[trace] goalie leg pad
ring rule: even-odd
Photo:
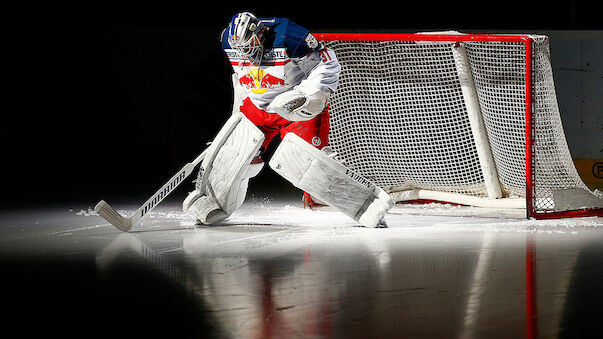
[[[264,140],[264,134],[242,114],[238,113],[228,120],[212,144],[201,166],[196,189],[183,201],[183,210],[206,224],[214,223],[224,219],[230,215],[243,203],[247,189],[249,179],[259,173],[263,164],[251,164],[252,160],[259,150]]]
[[[393,205],[393,201],[389,195],[369,181],[346,167],[311,145],[295,134],[289,133],[285,137],[275,152],[269,164],[272,169],[299,188],[318,198],[334,208],[349,216],[361,224],[368,227],[377,227],[385,214]]]

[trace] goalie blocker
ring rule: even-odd
[[[395,204],[388,194],[365,178],[349,169],[328,155],[326,149],[319,150],[308,143],[300,137],[292,133],[288,133],[274,153],[269,163],[270,167],[298,188],[303,190],[318,198],[339,211],[349,216],[365,227],[385,227],[384,215]]]

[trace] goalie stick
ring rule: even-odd
[[[157,191],[141,206],[129,217],[124,217],[120,214],[105,201],[101,200],[95,207],[95,211],[104,219],[123,232],[128,232],[138,221],[155,207],[189,176],[197,165],[203,160],[207,152],[207,148],[195,159],[192,162],[188,163],[182,168],[165,184]]]

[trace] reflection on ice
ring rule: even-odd
[[[568,289],[577,275],[574,270],[581,248],[595,239],[603,239],[599,231],[600,219],[593,218],[568,221],[534,221],[510,218],[434,216],[418,215],[399,209],[388,216],[389,229],[369,229],[355,226],[354,221],[329,209],[311,211],[289,205],[271,205],[262,209],[248,203],[222,224],[210,227],[193,225],[175,209],[157,211],[139,232],[120,235],[97,256],[98,269],[105,271],[117,262],[141,262],[131,259],[137,256],[175,282],[204,307],[199,316],[205,319],[210,315],[216,336],[235,337],[367,337],[427,337],[456,336],[465,338],[480,337],[529,337],[557,334],[567,321],[566,309],[580,306],[570,301]]]

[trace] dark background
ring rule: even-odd
[[[2,209],[53,204],[93,205],[101,198],[113,202],[141,203],[187,162],[192,160],[214,136],[231,111],[230,67],[221,51],[218,36],[236,11],[249,10],[261,17],[280,16],[287,17],[315,32],[356,31],[365,32],[413,32],[431,30],[488,31],[520,30],[526,33],[537,30],[590,30],[603,28],[593,1],[542,1],[532,2],[512,0],[503,2],[467,1],[460,3],[408,2],[298,2],[257,5],[253,2],[220,4],[197,1],[194,5],[107,2],[10,9],[4,14],[14,19],[7,26],[4,54],[9,61],[5,63],[5,102],[0,130],[3,180]],[[267,170],[258,177],[252,187],[278,186],[284,184]],[[180,189],[173,197],[180,199],[186,194],[186,189]]]
[[[313,31],[410,32],[434,30],[484,31],[587,30],[602,28],[600,14],[592,1],[510,1],[490,2],[465,1],[452,4],[429,1],[397,2],[367,1],[360,4],[354,2],[316,1],[274,2],[259,7],[254,0],[239,4],[197,1],[193,6],[178,3],[84,2],[73,4],[50,4],[28,3],[24,8],[3,4],[4,91],[0,127],[2,181],[0,212],[23,208],[58,207],[62,210],[91,207],[102,198],[114,204],[125,203],[140,204],[187,162],[192,160],[214,136],[231,111],[230,67],[220,48],[218,37],[234,12],[248,9],[260,16],[285,16]],[[34,253],[14,256],[6,250],[0,256],[5,308],[12,311],[5,323],[26,336],[53,333],[66,337],[65,330],[89,337],[183,337],[187,334],[211,333],[211,321],[204,316],[200,325],[189,318],[200,308],[154,271],[147,271],[136,264],[111,271],[112,280],[99,279],[94,253],[74,255],[71,245],[51,253],[42,244]],[[252,182],[250,189],[260,193],[292,189],[268,169]],[[184,198],[187,189],[183,186],[169,198],[175,201]],[[131,324],[130,331],[115,333],[111,329],[124,323]],[[567,322],[592,318],[575,311]],[[201,327],[173,326],[173,322],[195,324]],[[575,291],[594,291],[576,284]],[[592,283],[598,279],[589,276],[580,280]],[[138,308],[128,313],[133,304]]]

